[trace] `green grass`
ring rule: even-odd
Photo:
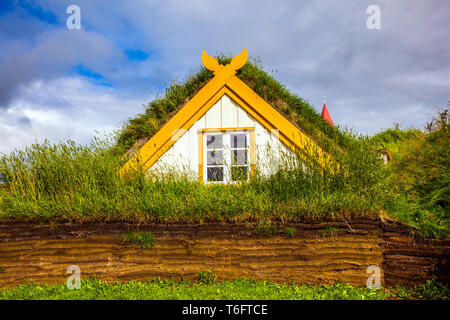
[[[397,128],[383,132],[373,137],[374,141],[384,141],[392,153],[393,161],[387,166],[388,172],[386,182],[394,196],[386,202],[385,208],[395,217],[423,233],[443,238],[449,235],[450,225],[450,152],[450,127],[448,110],[444,110],[427,126],[430,131],[426,133],[411,129],[402,131]]]
[[[271,225],[259,225],[252,230],[252,234],[259,237],[267,237],[278,233],[278,229],[277,226]]]
[[[353,146],[348,149],[347,156],[339,158],[343,169],[333,175],[327,172],[320,174],[311,164],[305,171],[300,167],[279,170],[275,175],[265,177],[258,174],[249,181],[233,185],[205,185],[175,173],[164,176],[150,178],[140,171],[123,179],[118,174],[121,164],[120,158],[115,155],[113,150],[114,140],[94,141],[90,146],[80,146],[71,141],[52,145],[48,143],[34,145],[0,158],[0,173],[7,182],[0,193],[0,221],[31,221],[57,223],[61,221],[80,222],[97,222],[120,221],[135,222],[150,221],[166,223],[177,222],[186,223],[208,221],[264,221],[268,224],[279,221],[308,222],[357,217],[376,217],[382,211],[412,227],[416,231],[429,236],[446,236],[449,230],[448,214],[441,210],[440,203],[429,204],[423,209],[418,208],[417,200],[407,196],[403,190],[395,190],[398,185],[387,182],[394,176],[392,167],[383,165],[367,137],[354,137]],[[444,173],[437,179],[445,179]],[[444,192],[442,197],[449,197]]]
[[[385,149],[390,151],[396,157],[399,151],[399,145],[407,141],[409,142],[422,139],[425,137],[425,133],[421,130],[410,128],[403,130],[396,126],[394,128],[390,128],[378,133],[371,137],[372,142],[374,142],[374,147],[378,149]]]
[[[295,229],[290,227],[287,227],[283,230],[286,237],[287,238],[292,238],[295,234]]]
[[[126,233],[122,236],[123,242],[126,243],[136,244],[140,246],[141,248],[146,249],[151,248],[156,244],[156,240],[152,234],[151,232],[143,232],[134,231]]]
[[[308,222],[357,217],[377,217],[382,213],[409,226],[417,235],[445,239],[450,233],[450,175],[449,132],[448,115],[441,114],[427,133],[416,130],[389,129],[372,137],[360,135],[329,126],[307,102],[291,93],[263,69],[257,60],[251,60],[236,74],[260,95],[295,123],[332,155],[342,169],[332,174],[329,167],[321,174],[313,163],[306,163],[306,170],[299,166],[280,170],[273,176],[265,177],[258,174],[249,181],[231,185],[204,185],[177,172],[150,178],[140,171],[122,179],[117,173],[126,159],[123,155],[139,138],[149,138],[191,97],[214,75],[204,68],[184,82],[169,87],[163,95],[148,105],[144,113],[129,121],[117,135],[103,141],[96,139],[89,145],[82,146],[70,141],[53,144],[48,143],[36,144],[0,157],[0,176],[6,183],[0,186],[0,222],[17,221],[32,221],[56,223],[60,221],[81,222],[125,221],[138,223],[143,221],[196,223],[204,221],[263,221],[269,225],[279,221]],[[395,160],[385,167],[376,151],[381,148],[389,148]],[[219,56],[220,63],[228,63],[231,57]]]
[[[332,236],[336,235],[336,234],[339,229],[338,227],[332,226],[327,226],[322,230],[322,234],[325,236]]]
[[[38,285],[30,284],[22,285],[9,289],[0,290],[0,300],[15,299],[24,299],[28,300],[35,299],[73,299],[77,300],[110,299],[116,299],[171,300],[175,299],[198,300],[212,299],[219,300],[240,300],[244,299],[253,300],[368,300],[402,299],[449,299],[450,291],[448,287],[430,280],[426,285],[411,288],[401,287],[392,288],[370,289],[363,287],[355,287],[345,284],[337,283],[333,285],[323,285],[319,286],[288,284],[278,284],[265,281],[260,281],[239,279],[221,282],[185,281],[180,282],[155,279],[144,282],[135,282],[137,281],[109,283],[90,279],[92,280],[81,280],[81,290],[69,290],[65,284],[57,285]]]
[[[216,282],[217,278],[217,276],[212,271],[208,270],[209,271],[203,271],[198,273],[196,279],[199,283],[208,284],[213,284]]]
[[[233,185],[204,185],[177,174],[151,178],[140,172],[123,179],[119,177],[120,160],[111,150],[114,141],[95,141],[88,146],[80,146],[71,141],[52,145],[48,143],[33,145],[22,151],[16,151],[0,159],[0,173],[6,178],[8,189],[0,203],[0,221],[69,221],[78,222],[117,221],[200,222],[206,220],[231,221],[277,219],[310,220],[352,215],[373,216],[380,207],[379,194],[375,193],[380,176],[329,174],[322,175],[312,168],[306,172],[300,167],[289,170],[281,170],[272,177],[255,176],[251,181]],[[352,161],[355,173],[365,160],[371,166],[378,164],[375,158],[366,157],[359,162]]]

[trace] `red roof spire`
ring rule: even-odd
[[[324,96],[324,103],[322,112],[321,117],[332,126],[334,126],[333,122],[329,113],[326,106],[326,99]]]

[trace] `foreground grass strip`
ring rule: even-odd
[[[75,299],[79,300],[110,299],[143,299],[147,300],[180,299],[198,300],[213,299],[222,300],[227,299],[240,300],[244,299],[257,300],[370,300],[401,299],[449,299],[450,291],[448,287],[430,280],[426,285],[413,288],[403,288],[405,287],[375,289],[359,288],[339,283],[329,286],[324,285],[318,286],[287,284],[279,284],[261,281],[237,279],[229,281],[208,283],[185,281],[181,282],[153,279],[146,282],[135,282],[137,281],[109,283],[93,279],[82,281],[80,290],[69,290],[65,284],[59,285],[38,285],[28,284],[9,289],[0,290],[0,299]]]

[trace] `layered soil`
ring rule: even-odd
[[[434,277],[445,283],[450,283],[450,240],[416,240],[405,227],[396,224],[367,219],[349,221],[338,221],[302,224],[298,223],[279,226],[280,234],[261,237],[253,235],[254,225],[230,223],[176,224],[140,224],[114,223],[41,225],[37,224],[0,224],[0,287],[9,287],[26,282],[55,283],[65,282],[68,276],[67,267],[74,264],[80,267],[82,277],[96,276],[103,280],[145,280],[156,277],[167,279],[192,279],[201,271],[212,270],[220,280],[239,278],[251,278],[261,280],[317,284],[329,284],[339,281],[358,286],[365,285],[368,277],[367,268],[370,264],[381,267],[381,281],[383,285],[410,285],[421,284]],[[158,241],[153,248],[145,249],[122,242],[122,235],[130,230],[151,231]],[[297,230],[292,238],[286,238],[282,231],[288,226]]]

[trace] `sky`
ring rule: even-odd
[[[446,107],[450,97],[450,2],[446,0],[404,0],[388,1],[366,0],[276,1],[234,0],[157,1],[149,0],[106,1],[94,0],[1,0],[0,5],[0,152],[5,154],[46,139],[53,143],[70,139],[82,144],[88,143],[95,136],[103,136],[121,128],[126,120],[144,111],[144,105],[163,93],[165,87],[174,81],[182,81],[201,67],[201,53],[204,48],[211,55],[222,53],[238,54],[246,47],[250,56],[261,59],[264,67],[292,92],[306,100],[320,113],[325,95],[328,109],[335,124],[364,134],[373,134],[397,123],[403,128],[414,127],[422,129],[436,112]],[[81,29],[69,29],[65,23],[71,14],[66,12],[70,4],[80,7]],[[380,7],[380,29],[369,29],[366,22],[373,15],[366,12],[370,4]]]

